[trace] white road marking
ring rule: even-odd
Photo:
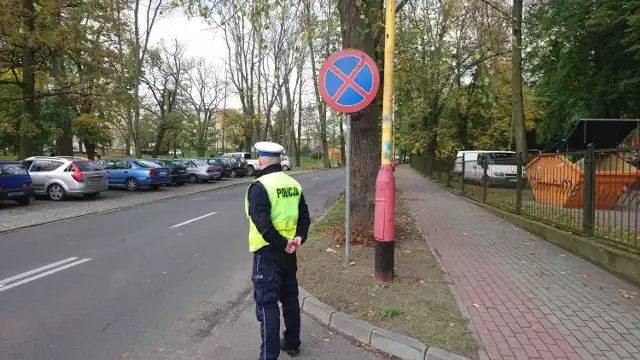
[[[218,213],[216,212],[212,212],[207,214],[185,221],[181,223],[176,224],[170,227],[170,229],[176,228],[205,218],[214,215]]]
[[[319,177],[315,177],[317,178],[313,178],[312,181],[319,179]]]
[[[41,278],[55,273],[81,264],[87,262],[93,259],[89,258],[83,259],[48,271],[37,275],[32,277],[27,278],[17,282],[4,286],[0,288],[0,292],[2,292],[10,289],[30,282]]]
[[[78,259],[77,257],[70,257],[70,258],[53,263],[30,271],[25,272],[9,278],[0,281],[0,287],[17,280],[28,277],[34,274],[56,267],[61,265],[67,263],[74,261]]]

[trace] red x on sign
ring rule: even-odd
[[[379,73],[376,64],[368,55],[361,51],[350,49],[346,49],[335,53],[328,58],[323,64],[320,70],[319,79],[319,90],[326,104],[335,110],[347,113],[351,113],[361,110],[370,104],[376,96],[379,86]]]

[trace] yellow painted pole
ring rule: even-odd
[[[386,0],[385,38],[383,100],[382,149],[382,154],[381,164],[376,181],[376,196],[375,205],[374,236],[376,240],[375,259],[375,277],[380,280],[390,282],[394,277],[394,251],[395,223],[395,180],[393,174],[392,160],[393,142],[393,79],[395,36],[395,0]]]
[[[393,136],[393,131],[395,131],[395,95],[393,96],[392,109],[392,163],[395,163],[396,152],[395,141],[395,136]]]
[[[386,3],[385,39],[384,60],[383,106],[383,111],[382,115],[383,119],[382,130],[382,152],[381,165],[392,165],[392,150],[393,130],[392,125],[393,121],[392,117],[393,111],[393,96],[394,92],[393,85],[394,56],[395,48],[395,0],[387,0]]]

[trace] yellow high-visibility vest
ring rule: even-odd
[[[290,240],[294,238],[296,234],[299,211],[299,203],[302,192],[302,188],[300,184],[290,176],[282,172],[275,172],[262,176],[255,180],[261,183],[267,191],[271,206],[271,219],[274,226],[279,233],[287,239]],[[248,189],[245,198],[245,211],[249,221],[249,251],[254,252],[265,246],[270,245],[264,239],[249,216]]]

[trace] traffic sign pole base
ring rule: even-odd
[[[395,180],[393,174],[393,167],[390,165],[381,165],[379,171],[376,183],[376,196],[375,209],[374,236],[376,240],[375,272],[376,278],[385,281],[392,281],[394,273],[394,241],[395,219]]]

